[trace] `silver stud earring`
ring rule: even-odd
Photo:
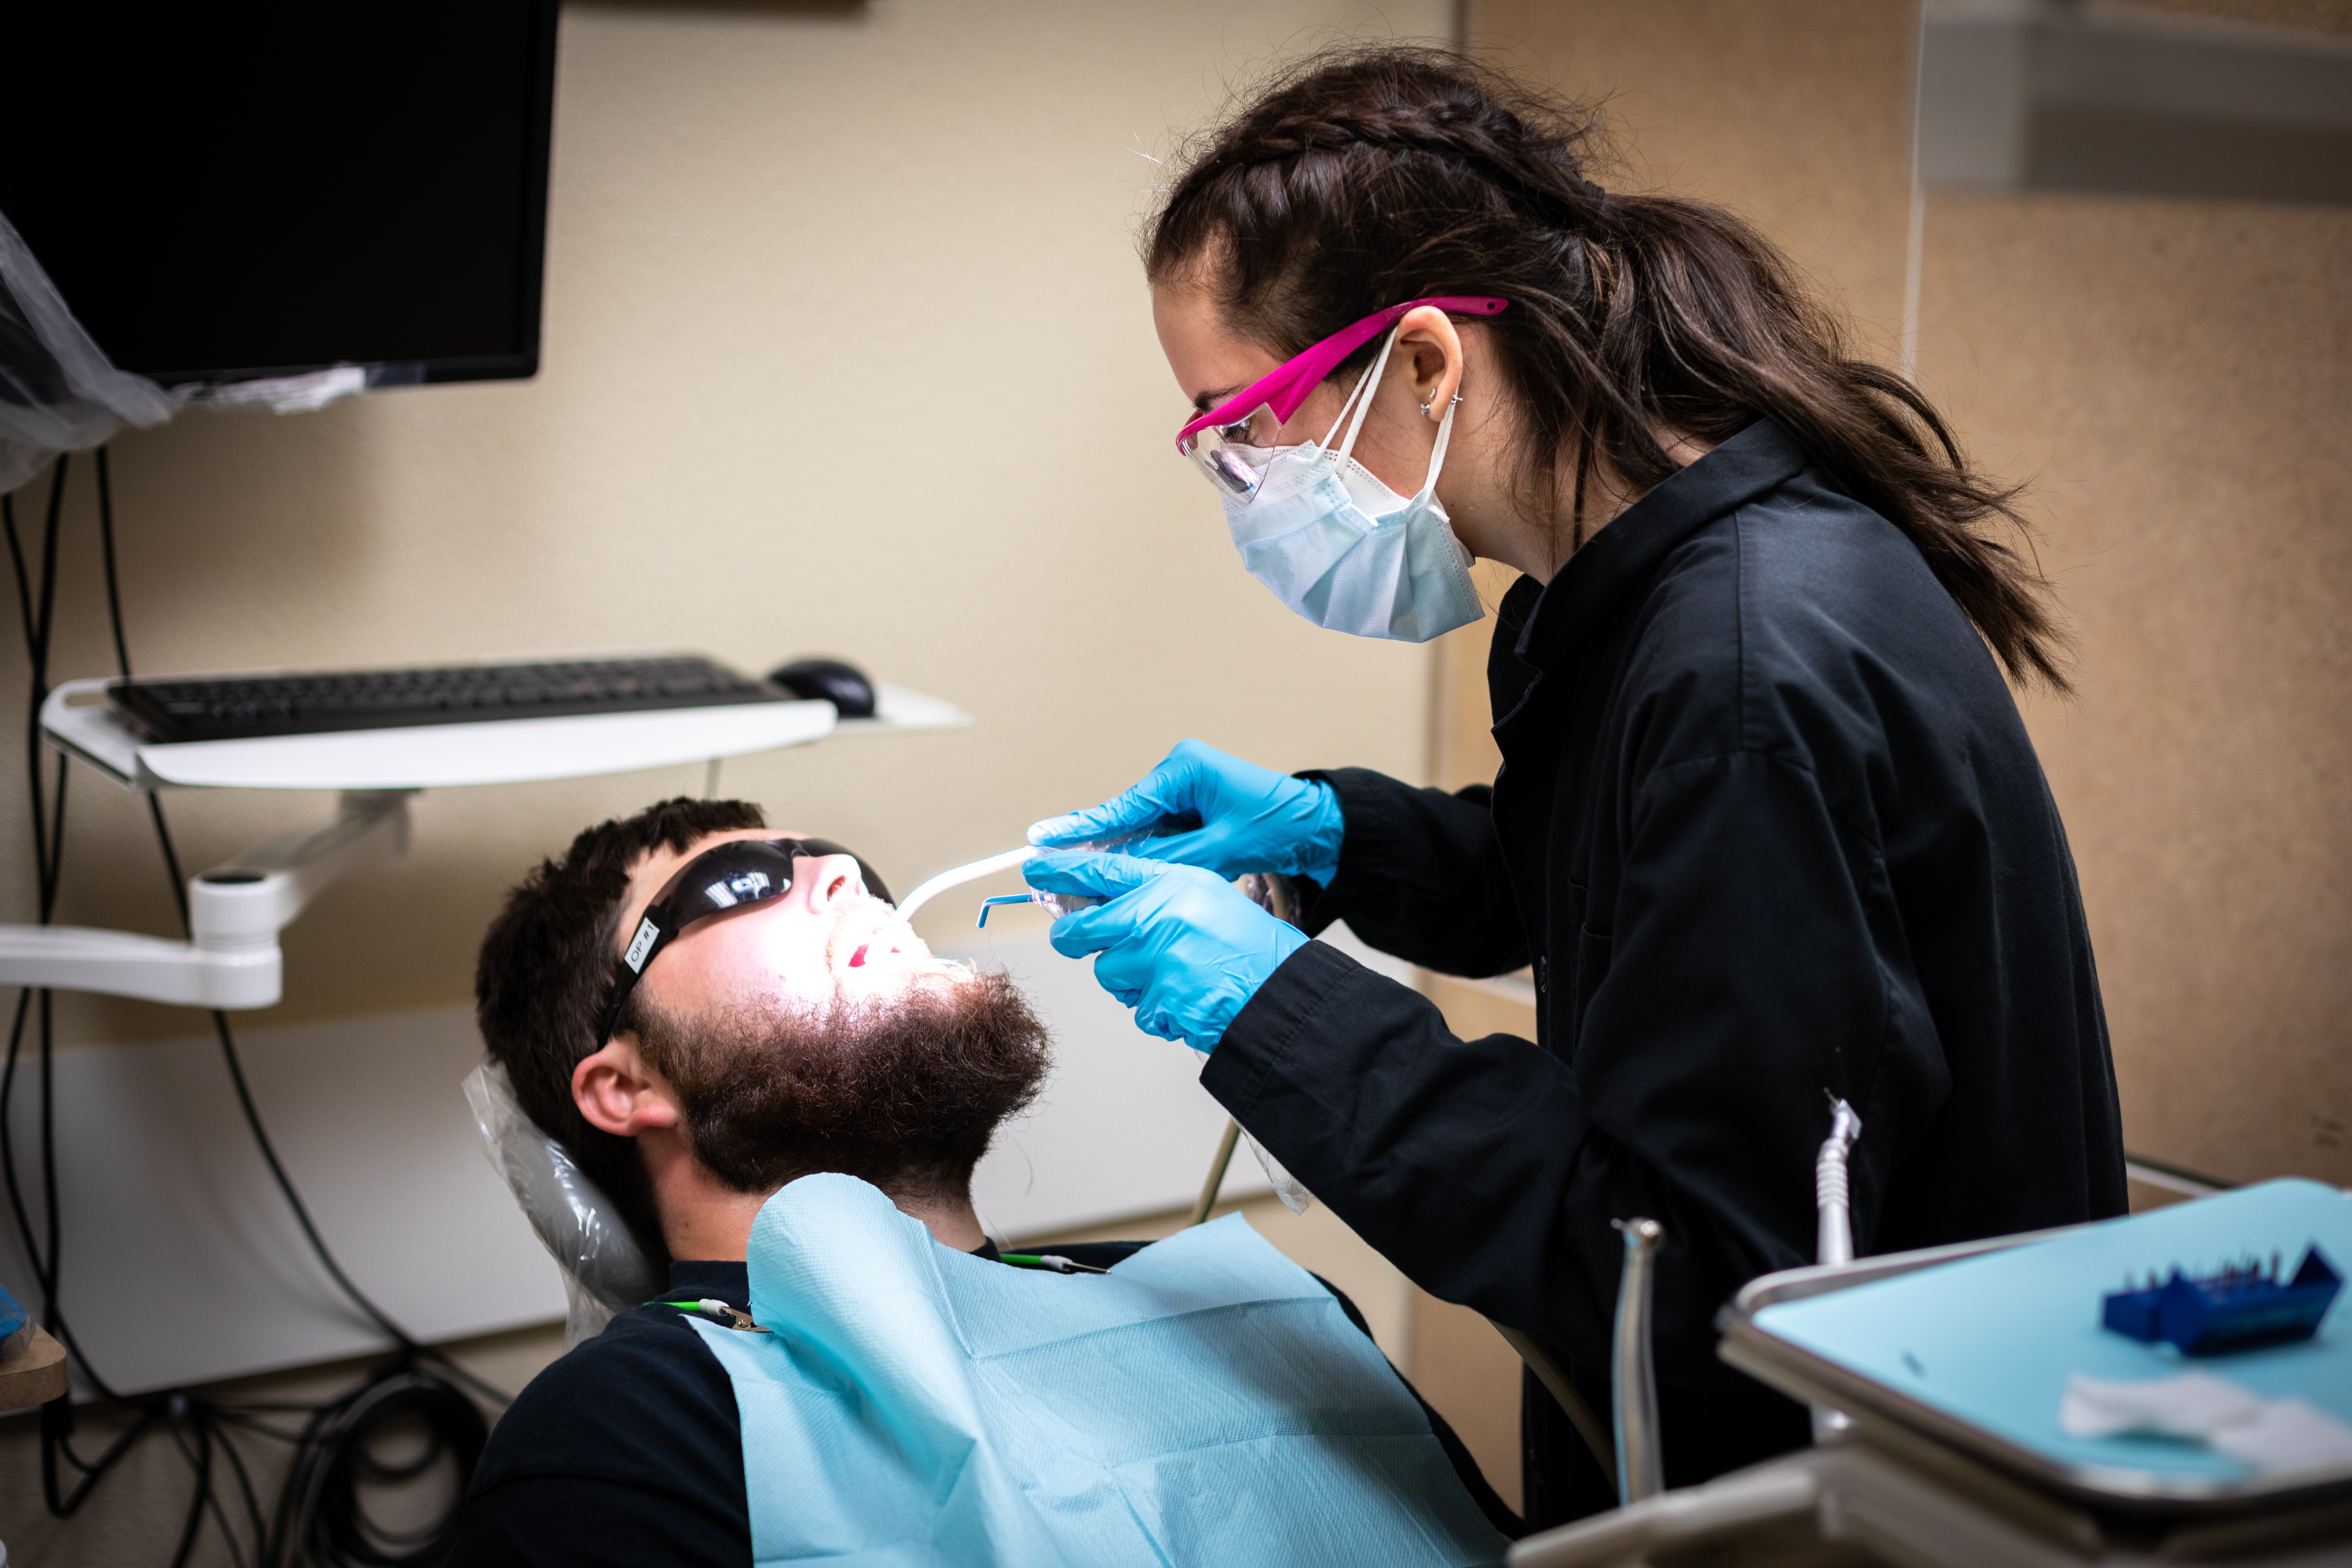
[[[1424,418],[1430,415],[1436,402],[1436,396],[1433,390],[1432,396],[1419,405],[1419,412]],[[1457,405],[1463,401],[1462,395],[1457,392],[1449,401],[1448,408]]]

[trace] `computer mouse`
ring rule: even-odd
[[[766,679],[772,684],[779,686],[807,700],[820,699],[833,702],[841,719],[871,718],[877,710],[873,684],[862,670],[843,660],[814,656],[794,660],[771,672]]]

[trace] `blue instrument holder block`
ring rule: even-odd
[[[2282,1279],[2275,1264],[2266,1272],[2259,1263],[2192,1279],[2176,1266],[2163,1284],[2108,1293],[2103,1299],[2104,1327],[2144,1342],[2168,1342],[2187,1355],[2208,1356],[2309,1339],[2316,1331],[2341,1289],[2341,1276],[2315,1244],[2309,1246],[2292,1279]]]

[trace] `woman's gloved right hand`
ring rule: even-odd
[[[1095,807],[1035,823],[1027,833],[1032,845],[1058,847],[1101,841],[1143,831],[1165,817],[1197,815],[1201,827],[1158,839],[1128,851],[1161,861],[1201,867],[1230,879],[1253,872],[1282,872],[1328,884],[1337,870],[1345,824],[1336,793],[1328,783],[1284,775],[1222,752],[1198,740],[1184,739],[1139,784]]]

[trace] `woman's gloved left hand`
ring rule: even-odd
[[[1118,855],[1080,851],[1046,851],[1024,863],[1024,876],[1038,890],[1108,897],[1108,903],[1079,910],[1055,921],[1049,936],[1056,951],[1073,959],[1095,952],[1097,983],[1134,1011],[1139,1027],[1154,1036],[1182,1041],[1205,1053],[1213,1049],[1238,1013],[1285,959],[1311,939],[1272,915],[1213,871]]]

